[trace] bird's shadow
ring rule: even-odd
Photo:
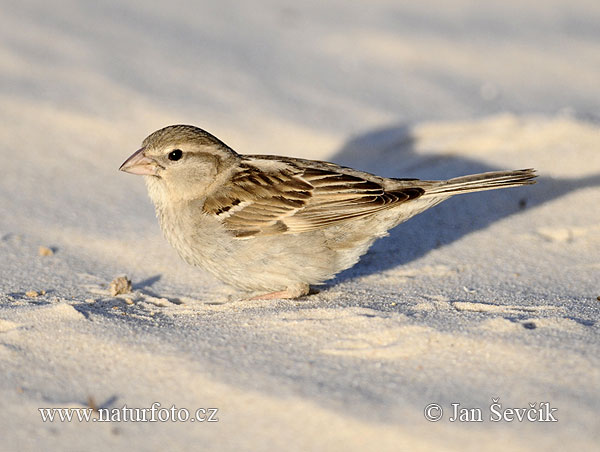
[[[137,289],[146,289],[151,286],[157,282],[162,278],[162,274],[159,274],[152,276],[134,284],[133,283],[132,289],[136,290]]]
[[[433,249],[449,244],[472,232],[482,229],[499,220],[527,209],[532,208],[580,189],[600,186],[600,174],[579,178],[554,178],[541,174],[535,185],[473,194],[452,198],[391,230],[389,236],[377,241],[357,265],[341,273],[327,285],[333,285],[351,278],[377,273],[410,262],[423,256]],[[331,158],[332,162],[388,177],[403,177],[436,180],[483,172],[521,168],[498,168],[477,160],[452,154],[424,154],[416,151],[415,139],[410,126],[397,126],[371,132],[350,140]],[[535,167],[535,159],[525,160],[525,167]]]

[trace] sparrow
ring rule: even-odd
[[[375,241],[397,225],[456,194],[533,184],[536,176],[533,169],[482,173],[440,181],[380,177],[369,173],[327,162],[270,155],[241,155],[204,129],[189,125],[172,125],[156,131],[143,140],[142,147],[121,165],[119,170],[138,175],[143,175],[163,233],[169,242],[187,263],[204,268],[222,281],[260,299],[300,297],[309,293],[310,285],[321,284],[341,271],[353,266]]]

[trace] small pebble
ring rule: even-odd
[[[38,254],[41,256],[51,256],[55,253],[54,252],[52,249],[45,246],[39,246],[38,250]]]
[[[132,286],[131,281],[125,276],[121,276],[116,278],[110,283],[109,290],[111,295],[114,296],[121,294],[126,294],[131,292]]]
[[[93,411],[98,412],[98,407],[96,403],[95,398],[92,396],[88,396],[87,403],[88,407],[93,410]]]

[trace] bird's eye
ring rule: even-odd
[[[168,154],[168,159],[172,161],[176,161],[180,159],[181,158],[183,153],[182,152],[180,149],[175,149]]]

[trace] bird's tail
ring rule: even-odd
[[[525,185],[534,184],[536,175],[534,169],[521,169],[523,170],[489,172],[459,177],[443,181],[433,182],[431,186],[426,188],[424,196],[431,195],[452,195],[456,194],[488,190]]]

